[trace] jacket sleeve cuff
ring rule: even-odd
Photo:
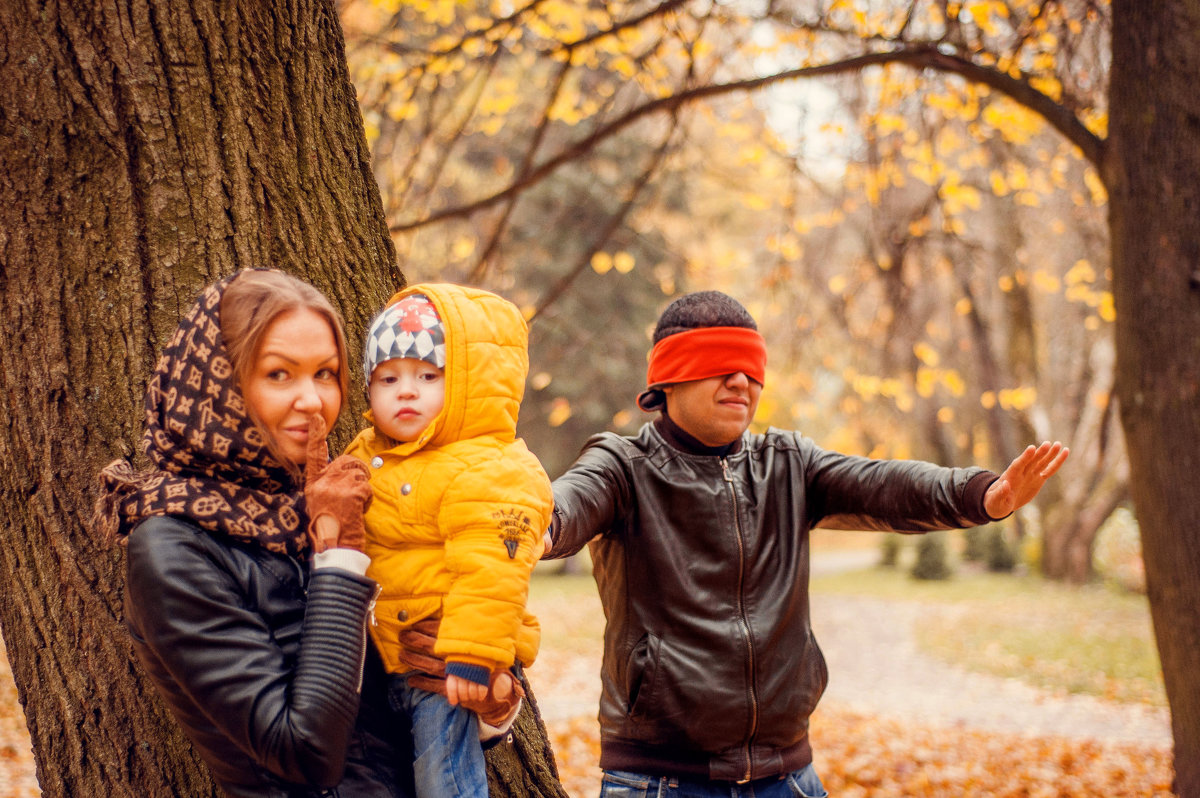
[[[348,548],[331,548],[313,555],[313,569],[334,568],[345,570],[360,576],[365,576],[369,562],[369,557],[363,552]]]
[[[486,686],[490,685],[490,670],[483,666],[459,662],[447,662],[445,669],[447,676],[453,675],[465,679],[474,683]]]
[[[523,703],[523,699],[518,699],[513,709],[505,720],[496,727],[480,719],[479,723],[479,738],[485,749],[499,743],[509,732],[514,724]]]
[[[984,506],[984,500],[987,490],[999,479],[999,475],[989,471],[982,471],[969,481],[964,491],[964,505],[970,512],[977,524],[984,524],[999,521],[1009,516],[994,518],[988,514]]]

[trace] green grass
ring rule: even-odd
[[[1051,583],[1034,576],[999,575],[962,569],[949,581],[929,582],[912,579],[905,570],[876,568],[812,579],[812,591],[925,602],[932,606],[918,630],[918,646],[942,660],[971,669],[1004,677],[1019,678],[1046,690],[1093,695],[1117,701],[1166,705],[1146,597],[1099,586],[1073,587]]]

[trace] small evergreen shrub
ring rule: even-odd
[[[963,559],[968,562],[982,563],[986,560],[987,550],[987,532],[988,526],[979,526],[969,528],[964,531],[964,538]]]
[[[885,533],[882,537],[880,549],[880,557],[879,566],[883,568],[895,568],[898,566],[901,546],[901,536],[897,533]]]
[[[1013,546],[1009,544],[1003,525],[999,524],[991,524],[983,528],[985,534],[986,566],[989,571],[999,573],[1009,573],[1015,569],[1017,562],[1016,553]]]
[[[948,562],[948,547],[946,543],[946,534],[943,530],[925,534],[919,537],[916,547],[916,560],[911,571],[911,576],[916,579],[927,580],[947,580],[953,574]]]

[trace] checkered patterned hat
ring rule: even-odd
[[[443,369],[446,360],[444,327],[437,314],[436,309],[427,297],[421,294],[413,294],[384,309],[373,321],[367,335],[363,365],[367,382],[376,365],[388,360],[402,358],[412,358],[422,360]]]

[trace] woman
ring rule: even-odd
[[[139,660],[222,789],[231,796],[411,796],[411,772],[396,772],[396,763],[411,762],[411,743],[371,713],[387,701],[368,693],[383,683],[377,661],[367,662],[366,625],[375,593],[362,550],[362,514],[371,496],[362,465],[344,456],[329,464],[325,436],[340,414],[349,365],[341,317],[318,290],[278,271],[243,271],[208,288],[183,320],[159,361],[146,393],[146,430],[142,444],[152,468],[137,473],[122,459],[104,468],[97,516],[103,529],[128,546],[125,616]]]

